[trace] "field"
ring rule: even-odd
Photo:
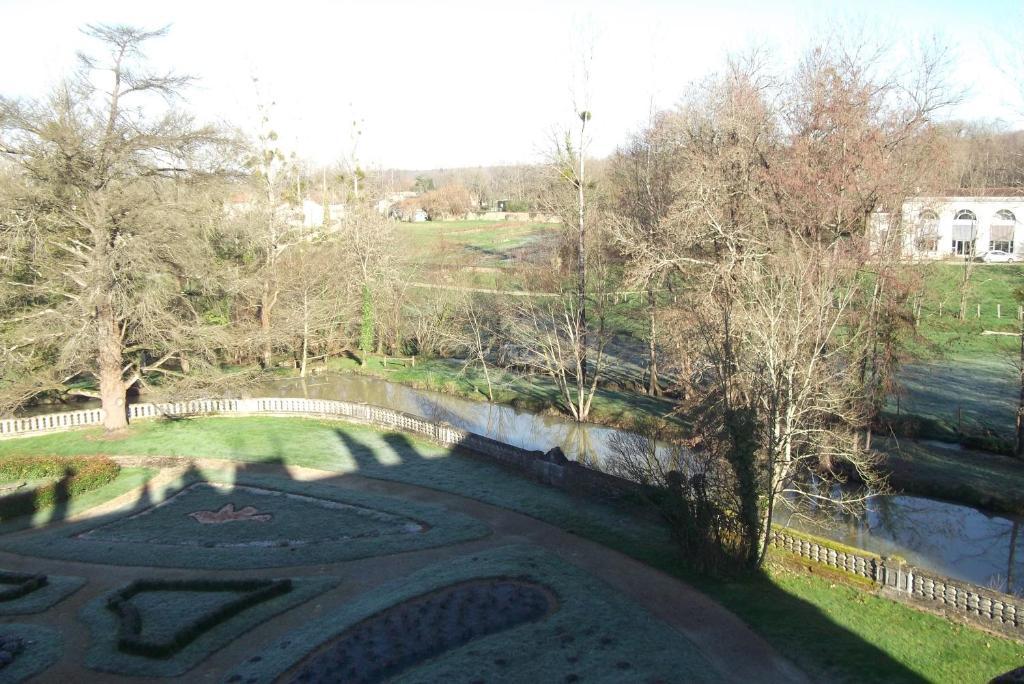
[[[718,654],[722,639],[701,640],[714,609],[672,608],[659,619],[694,618],[699,625],[683,631],[689,638],[655,657],[643,644],[663,643],[667,633],[652,632],[640,642],[617,640],[617,636],[664,629],[617,593],[655,580],[614,580],[607,572],[616,564],[584,562],[600,545],[571,550],[586,539],[610,547],[688,582],[735,613],[763,639],[817,681],[982,681],[1020,664],[1024,647],[872,595],[837,574],[807,568],[779,552],[761,577],[716,582],[689,574],[660,523],[622,508],[585,501],[533,483],[491,465],[406,436],[332,422],[278,418],[214,418],[138,425],[116,440],[87,431],[0,442],[0,458],[18,454],[96,454],[217,459],[197,463],[203,482],[234,481],[244,486],[229,497],[235,513],[251,505],[248,518],[276,511],[260,495],[244,496],[247,486],[304,494],[334,486],[361,506],[417,518],[395,507],[394,497],[441,505],[482,520],[495,530],[492,536],[454,546],[440,546],[394,556],[330,562],[325,577],[338,577],[338,588],[324,590],[316,620],[294,618],[289,610],[257,628],[255,620],[223,624],[222,636],[244,628],[253,636],[234,640],[196,665],[195,673],[222,667],[239,675],[238,681],[266,681],[309,660],[319,643],[350,644],[342,649],[344,658],[369,658],[365,651],[351,650],[352,626],[369,617],[411,622],[420,609],[387,612],[407,600],[474,578],[515,577],[555,591],[561,607],[549,616],[502,627],[482,615],[465,623],[471,634],[422,643],[411,655],[384,650],[378,657],[409,664],[409,681],[464,672],[464,668],[482,667],[496,678],[518,671],[540,681],[546,668],[587,681],[621,681],[624,676],[658,673],[667,652],[689,679],[715,679],[732,659],[736,668],[750,659]],[[224,535],[220,531],[195,549],[190,565],[208,574],[225,565],[217,558]],[[116,514],[105,544],[115,535],[148,538],[135,506]],[[558,536],[536,530],[527,536],[544,547],[501,551],[513,539],[496,530],[513,529],[517,539],[539,520],[573,534]],[[118,655],[104,639],[89,655],[89,667],[122,669],[139,657]],[[122,589],[145,568],[96,566],[110,578],[88,591]],[[9,538],[26,553],[47,553],[53,544],[31,544],[58,531],[46,528]],[[106,635],[112,623],[95,621],[102,602],[91,601],[83,616]],[[565,551],[583,566],[550,565],[551,554]],[[647,609],[688,596],[683,583]],[[612,636],[600,631],[609,610],[621,616]],[[223,499],[195,501],[196,507],[216,513],[224,508]],[[595,583],[586,604],[569,587],[588,587]],[[161,473],[160,487],[182,488],[168,473]],[[415,653],[429,652],[441,657],[420,665]],[[509,657],[505,639],[526,645]],[[258,577],[281,577],[283,573],[253,568]],[[179,514],[180,521],[201,532],[204,527]],[[471,612],[488,600],[483,594],[466,608]],[[528,516],[503,520],[498,511],[507,511]],[[344,667],[330,658],[315,667]],[[354,529],[367,530],[368,519],[360,517]],[[234,477],[217,476],[232,464]],[[63,534],[76,534],[80,528],[63,526]],[[59,566],[60,560],[28,560]],[[227,524],[262,526],[260,521]],[[258,539],[246,531],[239,539]],[[306,574],[293,568],[285,576]]]
[[[967,359],[991,363],[1001,361],[1019,350],[1018,338],[995,335],[981,335],[985,331],[1018,332],[1020,324],[1017,319],[1018,306],[1024,303],[1016,293],[1024,284],[1024,266],[1015,264],[974,264],[967,299],[967,317],[959,321],[960,284],[964,266],[950,263],[938,263],[921,266],[923,274],[921,325],[916,339],[908,340],[911,352],[915,357],[955,361]]]
[[[397,233],[404,269],[410,277],[456,285],[495,289],[528,289],[526,279],[518,270],[525,267],[536,266],[548,251],[558,228],[557,224],[520,222],[468,221],[400,223]]]

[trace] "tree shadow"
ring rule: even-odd
[[[922,682],[926,679],[879,647],[846,628],[817,606],[790,592],[764,573],[726,581],[700,576],[688,568],[679,551],[670,541],[633,538],[614,530],[583,532],[594,541],[630,556],[694,586],[755,627],[756,631],[783,655],[799,662],[812,677],[838,675],[856,671],[867,681]],[[539,478],[508,462],[499,462],[476,451],[469,444],[458,444],[443,458],[425,458],[407,434],[391,431],[384,433],[383,440],[399,459],[397,464],[388,466],[375,457],[374,450],[340,427],[333,431],[357,463],[358,474],[366,477],[405,482],[419,480],[419,485],[481,500],[492,505],[503,505],[492,497],[482,498],[460,486],[466,476],[457,459],[468,457],[466,453],[474,453],[473,461],[483,460],[500,467],[500,476],[528,479],[536,482]],[[624,516],[636,515],[649,522],[649,516],[636,505],[621,501],[596,502],[569,488],[560,493],[571,499],[567,504],[575,515],[590,505],[608,504]],[[553,510],[537,516],[537,511],[525,510],[514,501],[504,501],[504,507],[532,515],[557,526],[564,523]],[[810,639],[821,648],[808,649],[805,645]],[[532,458],[547,458],[539,452],[533,452]],[[416,476],[428,470],[429,479]],[[818,657],[807,658],[811,650]],[[571,463],[570,468],[584,467]]]
[[[588,508],[608,506],[627,521],[632,514],[650,522],[648,514],[623,502],[606,501],[566,486],[538,483],[540,471],[573,470],[584,466],[554,462],[541,453],[504,448],[518,457],[507,459],[487,455],[467,441],[449,448],[443,457],[427,457],[407,434],[384,430],[381,438],[394,458],[382,458],[380,447],[360,440],[358,432],[343,425],[331,428],[333,435],[353,460],[355,475],[427,487],[516,511],[564,529],[572,528],[576,533],[658,569],[700,589],[751,625],[784,655],[799,660],[813,678],[856,671],[865,680],[919,682],[925,679],[883,650],[834,620],[817,606],[788,591],[770,578],[759,576],[727,582],[697,576],[688,570],[676,547],[664,538],[653,539],[631,531],[642,527],[628,522],[620,528],[605,524],[595,515],[589,525],[576,525],[588,517]],[[150,509],[195,483],[219,482],[190,461],[177,480],[156,492],[150,482],[140,488],[133,506],[90,520],[90,529]],[[294,482],[288,467],[290,459],[282,443],[268,437],[270,448],[250,461],[235,461],[233,482],[225,484],[243,484],[252,476],[273,476]],[[246,504],[231,487],[211,489],[204,498],[204,508],[216,515],[230,503],[236,512]],[[66,501],[50,515],[50,524],[61,522],[67,515]],[[60,479],[66,491],[70,472]],[[544,465],[538,472],[523,465]],[[524,487],[520,480],[532,480],[530,487]],[[524,503],[534,497],[540,504]],[[541,488],[536,496],[531,487]],[[229,525],[250,523],[224,522]]]

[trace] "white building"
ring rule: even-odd
[[[906,235],[905,249],[908,254],[921,259],[941,259],[973,254],[979,256],[989,251],[1000,250],[1024,257],[1024,225],[1020,224],[1024,216],[1024,191],[1003,190],[996,193],[990,193],[959,196],[921,197],[910,198],[903,204],[903,223]]]
[[[302,203],[303,217],[302,225],[306,227],[312,227],[319,226],[324,224],[324,209],[323,205],[306,198]],[[345,217],[345,204],[330,204],[328,207],[328,215],[329,223],[333,223],[341,220]]]

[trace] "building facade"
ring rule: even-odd
[[[998,194],[909,198],[903,205],[903,225],[905,229],[905,253],[921,259],[963,258],[967,256],[980,256],[990,251],[1004,251],[1024,259],[1024,226],[1020,223],[1024,216],[1024,195]]]

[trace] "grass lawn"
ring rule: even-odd
[[[448,264],[472,267],[488,266],[499,267],[505,265],[513,250],[554,234],[558,229],[558,225],[538,222],[466,221],[434,221],[422,223],[400,223],[397,228],[398,238],[405,247],[403,252],[412,264]]]
[[[23,453],[92,454],[162,454],[281,462],[416,484],[462,495],[531,515],[619,550],[692,583],[734,611],[780,651],[818,679],[864,681],[865,667],[887,681],[982,681],[1024,663],[1024,647],[862,592],[846,592],[832,577],[770,569],[764,577],[731,582],[707,580],[688,573],[668,535],[660,525],[535,484],[492,465],[401,434],[382,432],[335,422],[278,418],[214,418],[166,423],[144,423],[132,427],[126,437],[103,440],[95,430],[0,442],[0,455]]]
[[[143,677],[171,677],[183,674],[207,657],[243,634],[278,614],[307,601],[335,586],[338,580],[330,578],[298,578],[292,580],[292,590],[250,607],[205,631],[181,650],[166,658],[151,658],[124,652],[118,649],[118,617],[107,606],[107,601],[115,592],[105,593],[84,606],[78,615],[89,627],[92,638],[86,658],[86,666],[93,670]],[[139,603],[144,627],[150,635],[170,634],[185,621],[216,606],[217,597],[203,591],[178,591],[174,597],[167,596],[170,592],[154,592]]]
[[[497,549],[431,566],[356,598],[342,610],[324,617],[284,637],[257,662],[245,662],[233,673],[246,682],[271,682],[318,646],[378,613],[442,587],[478,578],[511,577],[550,588],[558,598],[558,608],[545,618],[521,624],[473,640],[464,648],[445,648],[444,643],[436,643],[432,658],[403,677],[400,671],[390,682],[428,682],[509,681],[509,673],[514,673],[518,681],[553,682],[579,681],[586,682],[656,681],[712,682],[721,680],[692,643],[580,569],[554,560],[528,546]],[[444,624],[412,625],[399,632],[399,641],[409,642],[403,634],[421,631],[434,638]],[[391,653],[385,644],[377,647],[386,655]],[[330,680],[344,680],[343,671]]]
[[[919,416],[927,421],[927,437],[957,442],[958,432],[979,433],[988,430],[1005,441],[1014,438],[1019,386],[1018,372],[1009,359],[994,360],[951,358],[940,361],[920,361],[903,364],[899,369],[898,381],[902,391],[899,401],[899,413]],[[887,408],[889,416],[895,416],[897,409],[897,397],[890,397]]]
[[[1024,285],[1024,266],[1015,264],[999,265],[974,264],[967,301],[967,318],[962,321],[957,318],[959,312],[960,284],[963,272],[963,264],[938,263],[921,266],[925,278],[919,339],[911,343],[913,354],[923,357],[948,357],[990,360],[1010,354],[1017,350],[1019,343],[1016,338],[1003,336],[982,336],[981,331],[988,330],[1014,332],[1018,331],[1016,289]],[[997,304],[1002,306],[1002,318],[997,318]],[[977,317],[977,305],[981,305],[981,317]],[[938,310],[942,303],[941,316]]]
[[[38,510],[30,516],[13,519],[0,524],[0,535],[22,529],[44,525],[55,519],[73,516],[119,496],[145,483],[157,473],[156,469],[140,467],[133,468],[121,468],[119,474],[113,481],[71,499],[61,506]],[[32,453],[41,455],[46,452],[8,450],[2,453]],[[11,446],[16,440],[10,440],[5,443]],[[93,451],[84,451],[85,454],[100,453]]]

